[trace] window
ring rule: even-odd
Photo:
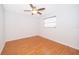
[[[44,20],[44,26],[47,27],[52,28],[56,28],[56,17],[50,17],[52,18],[48,18]]]

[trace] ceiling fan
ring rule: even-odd
[[[25,10],[23,11],[27,12],[31,11],[32,13],[32,15],[37,14],[42,15],[41,11],[45,10],[45,8],[39,8],[39,9],[31,4],[29,4],[32,9],[33,10]]]

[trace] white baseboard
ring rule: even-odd
[[[0,50],[0,55],[5,45],[5,42],[4,42],[1,47]]]
[[[8,41],[17,40],[23,38],[29,38],[27,37],[38,36],[35,34],[33,35],[24,36],[16,37],[11,39],[7,39],[4,41]]]

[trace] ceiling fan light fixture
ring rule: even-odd
[[[37,11],[32,11],[33,14],[37,14]]]
[[[37,14],[37,10],[38,11],[35,7],[32,11],[33,14]]]
[[[37,14],[41,15],[42,13],[40,12],[46,9],[44,8],[39,8],[39,9],[31,4],[29,4],[32,9],[30,10],[32,14],[32,15]],[[23,10],[26,11],[30,11],[28,10]]]

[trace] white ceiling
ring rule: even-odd
[[[30,6],[27,4],[28,5],[20,4],[4,4],[4,7],[6,11],[9,11],[18,13],[27,14],[31,15],[31,12],[24,12],[24,10],[31,10]],[[56,14],[56,5],[54,4],[40,4],[36,5],[35,3],[35,7],[36,6],[39,8],[46,8],[42,13],[44,14],[40,15],[44,17],[45,16],[52,16]]]

